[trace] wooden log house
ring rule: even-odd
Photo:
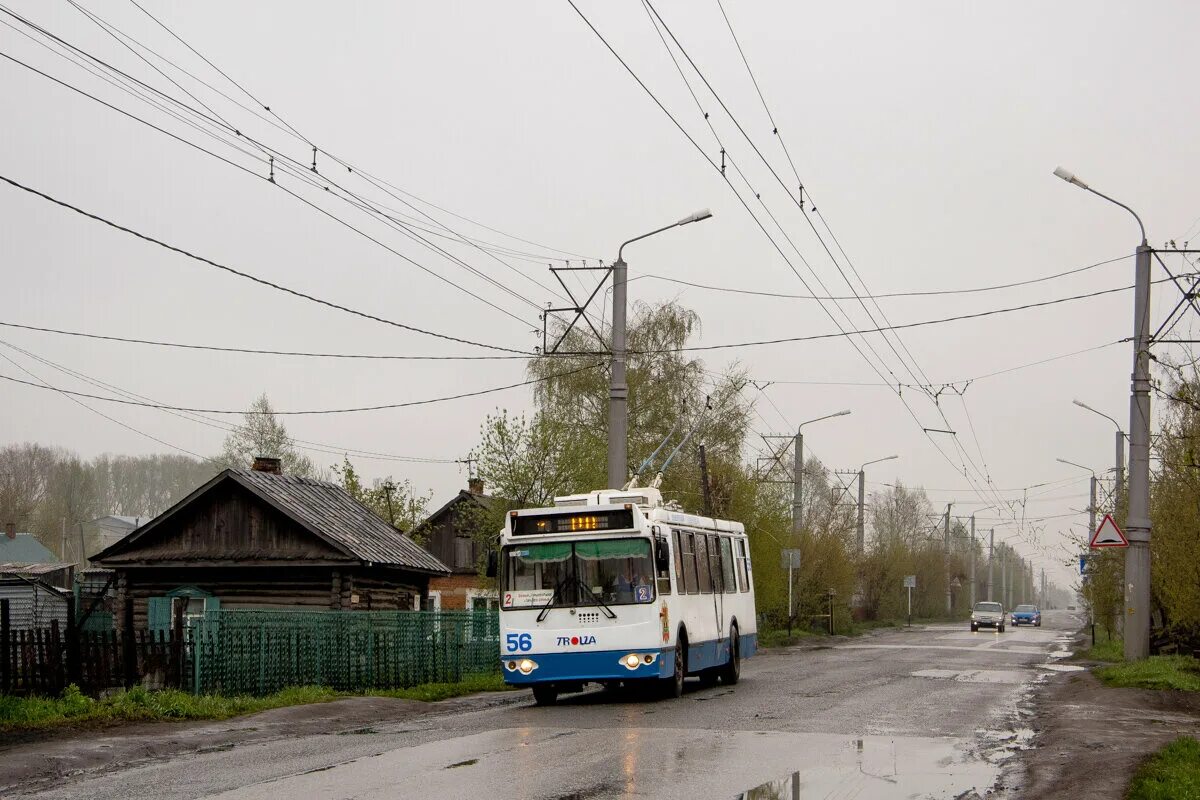
[[[366,610],[406,610],[420,608],[422,598],[427,597],[430,579],[451,572],[442,562],[352,498],[340,486],[324,481],[281,474],[279,459],[258,458],[252,469],[226,469],[168,510],[95,556],[92,561],[115,572],[116,628],[169,628],[173,608],[183,603],[185,616],[209,609]]]

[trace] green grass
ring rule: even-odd
[[[1124,656],[1122,638],[1118,636],[1109,637],[1102,627],[1096,629],[1096,644],[1088,649],[1080,651],[1075,655],[1077,659],[1110,662],[1118,662],[1123,660]]]
[[[1166,690],[1200,691],[1200,660],[1190,656],[1173,655],[1169,656],[1152,656],[1147,659],[1131,662],[1117,663],[1097,668],[1094,673],[1108,686]]]
[[[1173,741],[1146,761],[1135,774],[1126,795],[1127,800],[1200,800],[1200,740],[1186,736]]]
[[[767,629],[760,629],[757,634],[757,643],[759,648],[771,648],[795,645],[802,640],[818,635],[810,631],[794,627],[790,637],[786,628],[777,629],[773,628]]]
[[[394,690],[374,690],[356,694],[315,686],[293,687],[262,697],[243,696],[195,695],[176,690],[148,691],[140,686],[100,700],[84,695],[71,685],[58,698],[0,696],[0,732],[37,730],[69,725],[103,725],[141,721],[216,720],[283,707],[325,702],[346,697],[368,695],[431,702],[483,691],[498,691],[507,688],[500,675],[468,675],[460,683],[435,683]]]

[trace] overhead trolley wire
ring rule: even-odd
[[[450,395],[405,402],[342,408],[305,410],[275,410],[268,412],[261,412],[244,409],[220,409],[202,408],[134,401],[120,398],[59,389],[54,390],[74,396],[131,406],[204,414],[244,415],[249,414],[272,414],[282,416],[307,416],[343,414],[396,409],[429,405],[490,394],[539,383],[602,367],[604,363],[596,363],[550,375],[510,384]],[[0,379],[41,389],[53,388],[1,374]]]
[[[92,213],[33,188],[24,185],[1,174],[0,180],[14,187],[115,229],[228,273],[323,306],[386,325],[445,340],[503,352],[526,354],[524,351],[470,340],[463,338],[427,330],[381,317],[320,298],[253,275],[195,254]]]

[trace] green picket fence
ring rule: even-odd
[[[191,652],[195,693],[245,694],[264,695],[290,686],[320,685],[346,691],[403,688],[431,682],[455,682],[470,674],[499,670],[499,619],[496,611],[305,612],[289,611],[212,610],[193,624]]]

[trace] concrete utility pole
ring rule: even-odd
[[[864,514],[865,498],[865,472],[861,467],[857,477],[858,483],[858,499],[856,531],[857,554],[862,555],[865,549],[865,518]]]
[[[1097,477],[1093,474],[1090,480],[1089,524],[1089,540],[1096,530],[1097,490]]]
[[[865,551],[865,467],[877,463],[897,459],[897,454],[867,462],[861,465],[857,474],[858,488],[857,533],[857,551],[860,556]]]
[[[970,607],[973,608],[976,601],[976,564],[975,541],[975,515],[972,514],[970,520],[970,603]]]
[[[626,483],[628,471],[628,387],[626,381],[627,265],[622,256],[624,246],[669,229],[710,218],[712,214],[707,208],[671,224],[625,241],[619,249],[617,258],[613,265],[612,353],[610,382],[607,466],[608,488],[620,489]]]
[[[994,575],[993,571],[994,559],[994,527],[990,530],[989,546],[988,569],[987,598],[990,602],[993,598],[994,586],[993,579]]]
[[[1008,555],[1006,551],[1002,557],[1001,562],[1001,587],[1000,600],[1003,607],[1010,608],[1009,597],[1009,587],[1007,573]]]
[[[951,580],[950,569],[950,520],[951,504],[947,504],[944,526],[944,555],[945,561],[946,583],[945,597],[946,601],[946,611],[948,615],[952,613],[952,590],[950,584]]]
[[[803,478],[804,470],[803,447],[803,436],[802,429],[804,425],[832,418],[851,414],[850,409],[802,422],[797,427],[797,431],[794,441],[794,482],[792,528],[793,534],[799,535],[803,526]]]
[[[1149,653],[1150,615],[1150,539],[1151,535],[1149,454],[1151,417],[1149,356],[1150,338],[1150,293],[1151,249],[1141,219],[1130,207],[1093,189],[1070,172],[1060,167],[1055,170],[1055,175],[1124,209],[1134,216],[1141,233],[1141,242],[1136,249],[1133,340],[1133,370],[1131,382],[1128,491],[1129,496],[1125,532],[1129,545],[1126,550],[1125,583],[1124,656],[1126,660],[1145,659]]]
[[[709,517],[713,516],[712,500],[711,493],[711,486],[708,474],[705,445],[701,444],[699,447],[699,463],[701,475],[702,503],[702,514]]]

